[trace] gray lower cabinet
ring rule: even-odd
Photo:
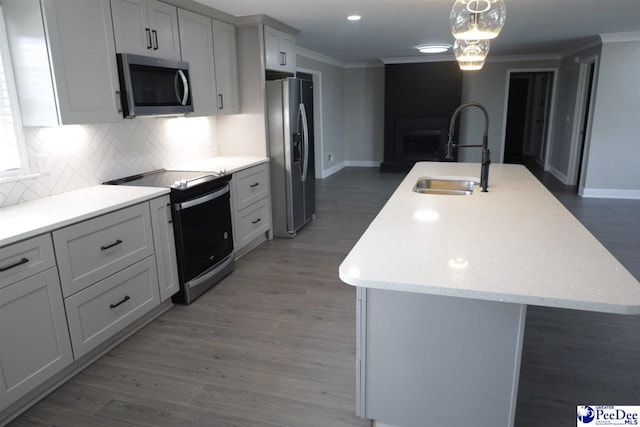
[[[356,412],[360,417],[391,425],[406,426],[432,425],[442,427],[455,427],[465,423],[460,420],[473,420],[473,424],[478,426],[513,427],[518,386],[518,377],[524,330],[526,305],[369,288],[357,288],[357,340],[356,345],[357,393]]]
[[[137,327],[157,315],[171,306],[170,296],[179,290],[169,199],[167,195],[88,219],[42,235],[0,248],[0,426],[33,401],[35,393],[40,395],[75,369],[80,369],[93,357],[104,353]]]
[[[272,229],[272,225],[269,184],[268,163],[263,163],[234,173],[232,183],[233,200],[232,205],[235,253],[236,259],[245,254],[257,245],[268,239]]]
[[[177,260],[170,204],[170,197],[167,195],[150,201],[151,218],[158,271],[158,277],[160,296],[161,301],[165,301],[180,290],[179,280],[177,266]]]
[[[26,394],[34,388],[54,375],[70,364],[73,360],[58,275],[56,268],[50,268],[42,272],[0,289],[0,412]]]

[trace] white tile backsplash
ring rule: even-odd
[[[216,141],[216,117],[199,118],[137,118],[116,123],[53,127],[24,127],[28,156],[33,173],[38,173],[36,155],[47,154],[50,172],[39,176],[0,184],[0,207],[100,184],[104,181],[218,155],[218,147]]]

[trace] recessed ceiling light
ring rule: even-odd
[[[362,17],[359,15],[350,15],[346,18],[350,21],[357,21],[361,20]]]
[[[417,49],[422,53],[441,53],[445,52],[449,50],[450,46],[446,45],[428,45],[426,46],[422,46]]]

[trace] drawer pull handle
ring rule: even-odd
[[[117,307],[129,300],[130,298],[127,294],[121,301],[115,304],[110,304],[110,309],[116,308]]]
[[[260,185],[258,184],[260,183],[255,183],[251,185],[250,184],[250,188],[254,188]]]
[[[101,250],[105,251],[106,250],[111,248],[122,243],[123,243],[123,241],[119,239],[113,243],[109,245],[105,246],[101,246]]]
[[[3,272],[29,262],[29,259],[27,258],[22,258],[21,260],[13,264],[3,267],[0,268],[0,272]]]
[[[261,220],[261,218],[259,218],[257,219],[253,221],[252,220],[252,224],[256,224],[260,222]]]

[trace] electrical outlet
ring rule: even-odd
[[[51,172],[50,159],[48,154],[40,154],[36,156],[37,160],[38,169],[40,174],[48,174]]]
[[[328,160],[329,162],[333,162],[333,154],[328,154]]]

